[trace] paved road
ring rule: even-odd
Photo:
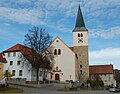
[[[11,85],[14,87],[20,88],[24,90],[24,93],[21,94],[113,94],[115,93],[110,93],[110,92],[105,90],[95,91],[90,91],[92,90],[88,91],[84,91],[74,92],[64,92],[58,91],[56,90],[60,87],[56,85],[52,85],[48,87],[42,88],[31,88],[19,86],[15,86]],[[116,94],[120,94],[120,93],[116,93]]]

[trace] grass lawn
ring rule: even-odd
[[[22,93],[23,91],[23,90],[15,88],[14,88],[9,87],[5,89],[0,91],[0,94],[5,93]]]

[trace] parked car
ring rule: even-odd
[[[120,92],[120,88],[118,87],[110,87],[109,90],[109,92]]]

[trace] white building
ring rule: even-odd
[[[61,39],[57,37],[58,38],[55,38],[53,42],[52,42],[50,46],[52,46],[54,48],[54,52],[53,50],[54,54],[55,64],[53,69],[52,71],[53,75],[52,76],[52,80],[56,80],[61,81],[71,80],[76,81],[77,79],[77,67],[76,69],[77,65],[77,58],[74,52],[72,52],[74,51],[70,49]]]
[[[14,78],[24,78],[28,81],[32,81],[36,80],[36,73],[34,69],[32,68],[31,64],[28,59],[25,59],[24,57],[24,53],[29,52],[30,48],[24,46],[20,44],[16,44],[15,46],[11,47],[8,49],[4,51],[3,50],[3,55],[5,59],[6,57],[7,62],[4,67],[4,71],[7,70],[9,70],[7,71],[11,73],[9,74],[15,75],[11,77]],[[43,75],[40,70],[41,75],[40,73],[39,80],[42,80],[43,79]]]

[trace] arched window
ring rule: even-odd
[[[58,49],[58,55],[62,54],[61,53],[61,49]]]
[[[83,34],[81,32],[81,37],[83,37]]]
[[[57,55],[57,49],[54,49],[54,55]]]
[[[78,32],[78,37],[80,37],[80,34]]]

